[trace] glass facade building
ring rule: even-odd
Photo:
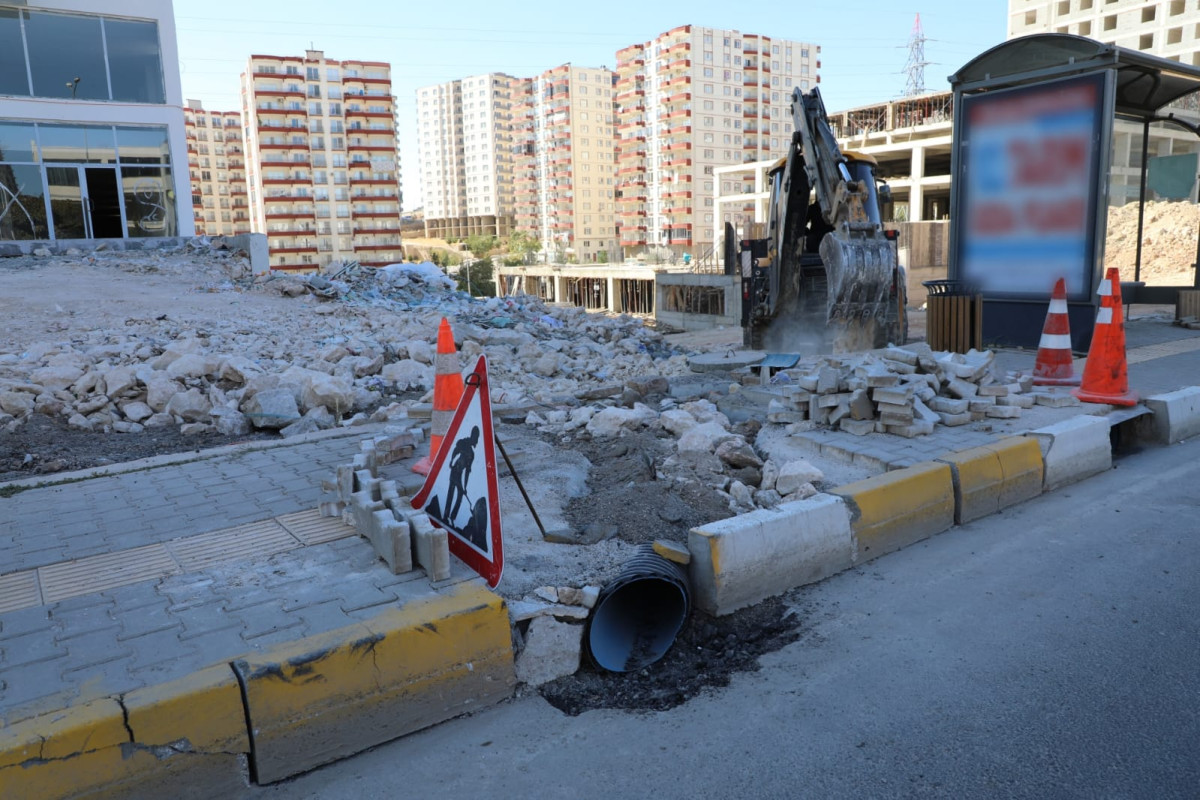
[[[0,241],[129,238],[191,235],[194,227],[189,209],[180,216],[176,198],[191,196],[178,190],[180,176],[186,188],[187,175],[177,176],[173,156],[183,157],[183,115],[178,102],[179,84],[170,3],[142,1],[7,5],[0,0]],[[169,38],[170,58],[164,58],[164,41]]]

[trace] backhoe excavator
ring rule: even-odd
[[[791,108],[795,129],[788,154],[770,172],[771,191],[765,238],[739,241],[736,270],[742,274],[744,344],[755,349],[797,352],[844,352],[904,343],[907,337],[904,270],[898,264],[895,232],[882,229],[880,194],[890,203],[886,186],[876,187],[875,160],[867,155],[841,151],[831,130],[819,89],[794,91]]]

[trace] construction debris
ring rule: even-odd
[[[549,306],[533,297],[476,299],[454,289],[454,283],[430,263],[344,270],[338,278],[273,274],[251,277],[247,259],[199,239],[179,249],[50,256],[35,261],[51,280],[76,277],[80,266],[92,271],[176,278],[169,291],[225,296],[225,310],[189,320],[178,302],[162,306],[161,313],[115,320],[105,314],[107,303],[58,311],[58,322],[14,326],[19,332],[0,346],[0,428],[10,428],[38,413],[61,418],[79,429],[129,434],[172,425],[192,433],[217,432],[240,436],[252,430],[278,430],[284,437],[327,428],[403,417],[404,406],[428,401],[434,377],[432,342],[441,316],[452,319],[464,364],[486,352],[491,366],[494,403],[551,403],[646,375],[665,376],[689,372],[685,357],[664,345],[662,337],[634,318],[587,314],[581,309]],[[4,259],[6,269],[16,267],[34,257]]]

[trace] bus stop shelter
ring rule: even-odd
[[[1139,285],[1150,125],[1156,121],[1178,126],[1200,137],[1200,95],[1188,96],[1200,90],[1200,68],[1078,36],[1063,34],[1039,34],[1009,40],[979,55],[950,76],[954,103],[949,277],[982,296],[982,339],[989,345],[1037,347],[1055,280],[1065,278],[1073,351],[1086,352],[1093,332],[1097,288],[1104,275],[1104,256],[1114,120],[1139,122],[1143,128],[1137,259],[1133,274],[1121,274],[1125,302],[1174,303],[1180,289],[1200,288],[1200,269],[1190,287],[1150,287]]]

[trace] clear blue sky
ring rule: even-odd
[[[398,99],[399,133],[406,210],[421,204],[413,117],[417,87],[490,71],[529,76],[563,63],[615,67],[615,51],[684,24],[723,28],[815,43],[822,46],[822,92],[831,111],[888,100],[903,94],[909,40],[915,16],[919,12],[925,37],[925,85],[930,91],[949,88],[945,78],[972,57],[1005,39],[1007,0],[913,0],[912,4],[870,0],[797,1],[793,3],[696,0],[688,3],[612,0],[583,4],[569,1],[527,0],[520,2],[365,0],[174,0],[184,95],[218,111],[239,109],[239,77],[249,54],[300,55],[311,45],[331,58],[387,61],[392,65],[393,90]],[[583,6],[596,12],[585,18],[578,9]]]

